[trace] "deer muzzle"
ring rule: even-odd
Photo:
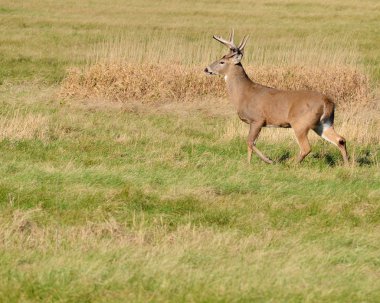
[[[205,73],[211,75],[216,74],[214,73],[213,73],[207,66],[204,70]]]

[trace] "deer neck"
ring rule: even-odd
[[[248,88],[252,85],[252,81],[250,80],[243,67],[240,63],[230,67],[224,78],[226,82],[228,94],[232,102],[237,106],[239,102],[243,97]]]

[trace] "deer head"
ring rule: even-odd
[[[218,36],[213,36],[214,39],[220,42],[229,48],[229,53],[225,55],[220,59],[214,62],[204,69],[205,73],[212,75],[226,75],[230,67],[240,63],[243,56],[245,46],[249,36],[245,36],[239,45],[240,46],[236,46],[233,41],[234,37],[234,30],[232,30],[228,41]]]

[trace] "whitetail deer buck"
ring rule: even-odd
[[[344,138],[336,133],[333,127],[334,117],[334,104],[331,99],[324,95],[313,91],[288,91],[267,87],[251,81],[247,75],[241,63],[248,36],[244,37],[241,43],[236,47],[233,41],[234,33],[232,30],[229,41],[217,36],[212,37],[229,48],[230,52],[204,69],[206,73],[212,75],[223,75],[226,82],[229,96],[236,108],[239,118],[250,125],[250,128],[247,140],[248,148],[248,162],[250,162],[253,150],[266,163],[274,163],[261,152],[257,148],[255,144],[262,127],[268,127],[293,128],[296,137],[300,148],[300,153],[298,157],[298,164],[309,154],[311,150],[308,138],[308,133],[311,128],[321,137],[337,146],[342,154],[345,164],[348,164],[348,157],[346,149],[346,142]]]

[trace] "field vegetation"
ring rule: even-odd
[[[379,52],[380,6],[377,1],[194,1],[23,1],[0,1],[0,173],[0,301],[9,302],[378,302],[380,297],[380,238],[379,101],[380,61]],[[337,103],[336,128],[348,141],[350,164],[344,168],[337,148],[311,134],[312,152],[300,166],[292,160],[299,150],[291,130],[265,128],[258,142],[258,147],[277,162],[269,166],[256,158],[247,166],[245,138],[248,127],[240,122],[226,96],[223,79],[203,75],[203,68],[226,52],[221,45],[211,39],[212,34],[227,35],[232,26],[239,37],[250,34],[243,63],[253,80],[267,85],[290,89],[315,89],[333,96]]]

